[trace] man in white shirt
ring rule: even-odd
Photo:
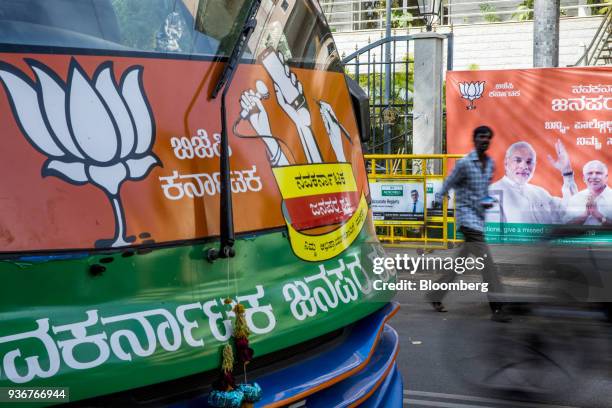
[[[424,207],[423,203],[419,198],[419,194],[417,190],[412,190],[411,193],[412,202],[409,204],[409,208],[408,209],[410,213],[423,213],[424,211]]]
[[[499,204],[487,212],[487,222],[542,224],[556,224],[561,223],[565,206],[570,197],[577,192],[577,188],[568,153],[559,139],[555,145],[557,153],[556,162],[551,156],[547,156],[552,164],[563,176],[562,199],[551,195],[546,189],[529,183],[535,171],[536,165],[536,152],[529,143],[522,141],[514,143],[507,149],[504,162],[505,170],[505,176],[490,186],[489,191],[491,196],[497,198]]]
[[[581,191],[575,195],[569,200],[564,219],[565,223],[584,225],[612,225],[612,190],[607,186],[608,178],[608,168],[602,161],[594,160],[585,164],[583,168],[583,176],[587,189]]]

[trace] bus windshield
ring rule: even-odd
[[[224,57],[229,54],[245,18],[251,1],[247,0],[96,0],[88,1],[66,0],[3,0],[0,4],[0,43],[5,44],[116,51],[162,53],[190,56],[207,56]],[[315,2],[303,0],[284,1],[279,7],[271,0],[263,0],[257,17],[258,26],[246,53],[247,60],[258,54],[267,47],[273,47],[281,51],[288,62],[310,68],[320,67],[340,71],[339,57],[319,6]]]

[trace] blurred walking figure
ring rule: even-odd
[[[493,160],[486,154],[493,136],[493,131],[487,126],[480,126],[473,130],[473,140],[475,148],[466,156],[457,162],[452,172],[445,181],[439,195],[439,199],[448,194],[449,190],[454,189],[456,196],[456,217],[460,232],[464,235],[465,243],[456,256],[466,258],[471,255],[478,258],[485,264],[481,272],[484,280],[493,292],[488,292],[490,305],[492,312],[492,321],[507,322],[511,319],[503,313],[502,304],[491,298],[501,291],[501,286],[491,254],[484,237],[485,210],[492,207],[494,201],[488,196],[488,190],[495,168]],[[430,292],[427,296],[436,311],[441,312],[447,311],[441,302],[446,294],[446,291],[441,291]],[[456,278],[457,274],[454,270],[448,270],[436,283],[450,283]]]

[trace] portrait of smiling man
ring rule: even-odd
[[[409,209],[411,213],[415,214],[416,213],[422,213],[424,212],[424,208],[423,201],[419,199],[419,192],[415,189],[414,188],[411,192],[411,197],[412,201],[409,205]]]
[[[550,162],[563,176],[562,198],[553,196],[545,189],[530,183],[536,169],[537,159],[536,152],[530,144],[524,141],[520,141],[513,144],[507,149],[504,162],[505,174],[502,178],[490,186],[490,194],[498,198],[500,204],[487,213],[487,222],[546,224],[562,223],[564,208],[568,201],[578,190],[574,178],[569,156],[562,143],[558,140],[555,145],[557,156],[556,160],[548,156]]]
[[[583,168],[583,177],[587,188],[578,193],[570,199],[567,208],[564,219],[565,223],[585,225],[612,225],[612,191],[607,184],[608,180],[608,168],[604,163],[598,160],[592,160],[585,164]]]

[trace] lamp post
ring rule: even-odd
[[[426,31],[432,31],[432,24],[439,18],[442,0],[418,0],[418,4],[420,15],[424,17],[426,24]]]

